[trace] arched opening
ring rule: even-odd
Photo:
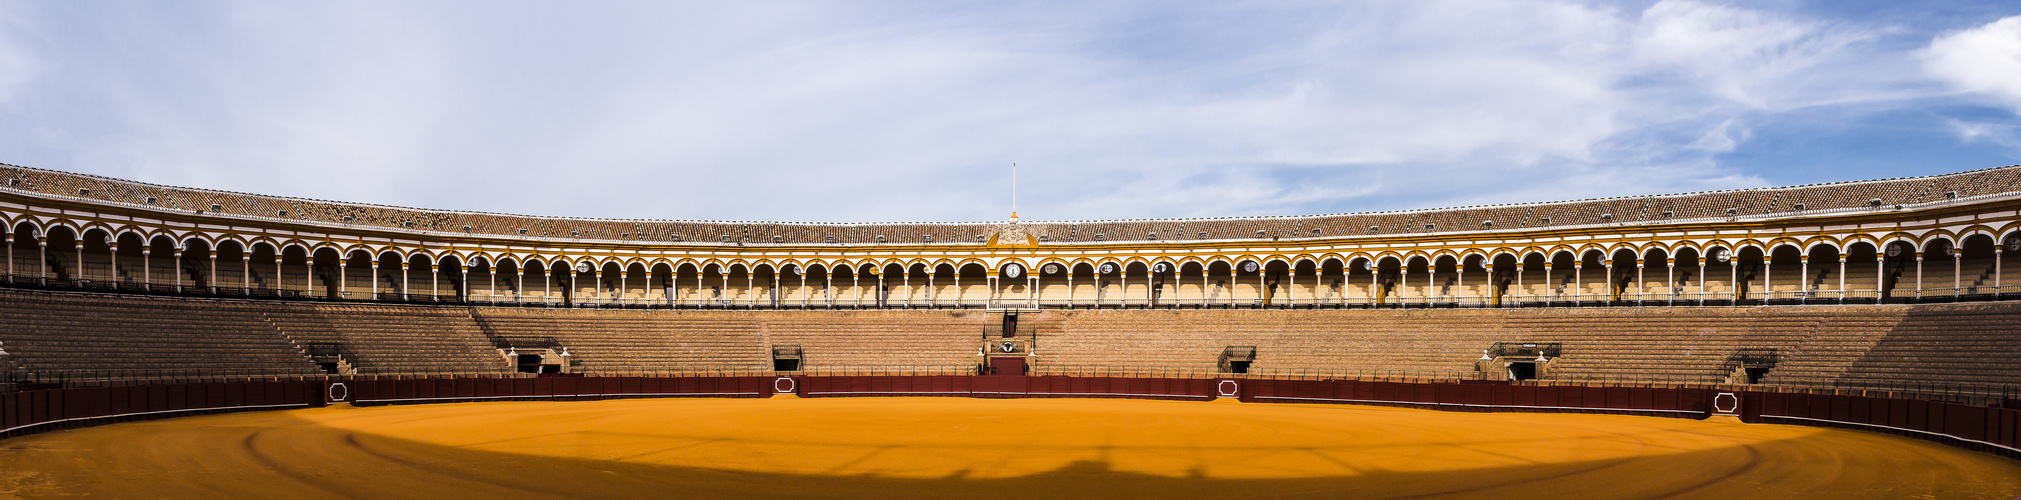
[[[982,305],[989,297],[988,269],[979,263],[972,262],[961,265],[956,276],[957,286],[953,300],[956,307],[967,307],[971,305]]]
[[[1954,277],[1955,295],[1961,300],[1992,300],[1997,292],[1995,277],[1999,274],[1998,246],[1991,235],[1984,233],[1975,233],[1962,238],[1956,262],[1958,269]]]
[[[1680,247],[1675,251],[1676,256],[1669,264],[1671,275],[1669,287],[1674,291],[1667,297],[1670,305],[1699,304],[1704,294],[1704,261],[1701,250],[1690,247]]]
[[[1317,291],[1315,298],[1315,308],[1328,307],[1345,307],[1347,298],[1347,286],[1346,265],[1342,260],[1336,257],[1330,257],[1321,261],[1315,272],[1315,284]]]

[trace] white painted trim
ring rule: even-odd
[[[73,421],[79,421],[141,415],[222,410],[273,408],[296,407],[308,407],[310,403],[298,403],[294,404],[266,405],[248,405],[225,407],[199,408],[126,413],[114,415],[70,418],[25,425],[4,429],[0,429],[0,433],[4,433],[27,428]]]
[[[1762,418],[1775,418],[1807,421],[1895,430],[1933,436],[1939,436],[1954,439],[1960,441],[1986,445],[2014,452],[2021,453],[2021,449],[1990,442],[1959,437],[1955,435],[1904,428],[1884,425],[1842,421],[1789,416],[1762,415]]]
[[[1405,401],[1371,400],[1322,398],[1311,398],[1268,396],[1251,396],[1256,399],[1266,399],[1337,402],[1363,403],[1402,404],[1434,406],[1445,406],[1487,408],[1511,408],[1565,410],[1588,410],[1642,412],[1698,414],[1703,414],[1708,412],[1685,410],[1627,409],[1581,407],[1548,406],[1528,405],[1492,405],[1453,403],[1432,403]]]

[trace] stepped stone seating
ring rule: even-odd
[[[321,372],[295,343],[289,341],[261,316],[259,309],[243,302],[143,297],[97,294],[0,290],[0,342],[4,342],[13,370],[27,372],[104,372],[103,376],[143,376],[148,372],[199,372],[253,374],[313,374]]]
[[[301,343],[340,343],[352,356],[351,363],[362,374],[432,372],[477,373],[510,371],[510,367],[463,307],[366,304],[345,304],[277,302],[260,304],[267,316],[284,335]]]
[[[1043,373],[1103,370],[1216,372],[1219,353],[1232,344],[1259,348],[1251,373],[1333,375],[1445,375],[1474,373],[1481,351],[1496,342],[1560,343],[1563,349],[1542,377],[1573,381],[1599,379],[1721,384],[1734,376],[1736,354],[1774,352],[1777,363],[1763,381],[1768,384],[1886,386],[1903,383],[2013,384],[2021,372],[2021,302],[1951,304],[1771,307],[1302,310],[1209,309],[1049,310],[1020,314],[1021,338],[1036,338],[1035,367]],[[799,344],[805,371],[960,371],[980,363],[976,349],[1002,317],[992,312],[938,310],[693,311],[505,308],[180,298],[0,289],[0,340],[11,354],[3,360],[15,371],[194,370],[317,374],[300,347],[306,343],[341,342],[361,373],[430,372],[499,372],[511,369],[495,348],[498,338],[553,337],[570,349],[576,367],[594,373],[770,369],[770,345]],[[978,289],[970,299],[978,303],[987,291]]]
[[[571,352],[571,364],[586,372],[655,372],[693,370],[766,370],[770,368],[769,354],[760,338],[761,324],[740,313],[707,311],[667,311],[563,309],[475,308],[475,313],[496,337],[553,337]]]
[[[978,313],[935,311],[672,311],[479,308],[478,315],[497,335],[513,337],[552,336],[570,349],[574,364],[590,372],[650,372],[696,370],[770,370],[770,345],[797,344],[803,348],[802,365],[808,370],[849,370],[914,371],[964,369],[977,363],[974,352],[985,325],[996,317]]]

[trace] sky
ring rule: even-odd
[[[1001,221],[1011,210],[1011,164],[1017,164],[1016,208],[1026,220],[1071,220],[1328,214],[1673,193],[1941,174],[2021,163],[2021,6],[2010,2],[1787,1],[1707,2],[1416,1],[1412,2],[922,2],[94,1],[0,1],[0,163],[210,189],[415,207],[580,217],[823,222]]]

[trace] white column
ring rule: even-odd
[[[402,300],[406,300],[410,299],[411,288],[411,262],[403,259],[400,264],[400,268],[402,276],[399,293]]]
[[[1964,293],[1964,247],[1950,247],[1950,298],[1957,298]],[[84,255],[83,247],[79,247],[79,255]],[[79,261],[83,261],[83,257],[79,257]]]
[[[1520,306],[1524,295],[1523,282],[1524,264],[1519,260],[1515,265],[1516,277],[1517,305]]]
[[[1875,293],[1876,303],[1880,302],[1882,296],[1885,292],[1885,254],[1877,251],[1876,264],[1876,286]]]
[[[1843,304],[1845,295],[1846,265],[1846,260],[1842,251],[1838,260],[1839,264],[1839,282],[1837,287],[1838,303]]]
[[[1674,273],[1674,259],[1666,258],[1666,305],[1674,305],[1674,299],[1677,294],[1677,285]]]
[[[1612,269],[1613,264],[1611,259],[1604,263],[1605,269],[1605,280],[1607,288],[1607,293],[1606,300],[1610,303],[1618,299],[1618,294],[1612,281],[1613,277]]]
[[[1639,254],[1635,263],[1636,267],[1636,283],[1637,287],[1636,300],[1639,305],[1645,300],[1646,284],[1644,271],[1645,265],[1645,261]]]
[[[339,265],[340,270],[339,277],[339,286],[337,289],[337,294],[334,298],[346,298],[345,293],[347,292],[346,288],[347,274],[347,262],[340,260]]]
[[[143,256],[143,281],[145,284],[145,288],[151,291],[153,289],[152,285],[154,281],[151,274],[151,245],[143,248],[141,252]],[[8,275],[13,275],[11,250],[13,245],[12,237],[10,236],[7,243],[9,248],[8,263]]]
[[[1772,297],[1773,292],[1772,283],[1772,251],[1763,255],[1763,261],[1764,293],[1762,297],[1764,301]]]
[[[1584,265],[1583,256],[1581,255],[1575,263],[1575,302],[1583,303],[1583,269]]]
[[[216,272],[217,268],[216,264],[217,254],[215,248],[212,248],[209,252],[209,279],[206,284],[207,288],[218,289],[217,276]]]
[[[249,294],[250,286],[250,252],[242,252],[242,271],[241,282],[242,294]]]
[[[1923,282],[1923,253],[1919,251],[1915,252],[1916,270],[1916,284],[1915,297],[1919,298],[1922,296]]]
[[[379,292],[378,278],[380,277],[378,273],[379,263],[376,257],[371,264],[371,276],[369,280],[372,285],[371,293],[372,293],[371,299],[376,299]]]
[[[1809,290],[1810,281],[1808,273],[1808,255],[1800,255],[1800,291],[1804,296],[1808,297],[1810,289]]]
[[[283,258],[277,253],[275,260],[276,271],[274,288],[277,292],[284,288],[284,277]]]
[[[1705,274],[1706,260],[1702,254],[1694,258],[1697,262],[1699,270],[1698,275],[1698,305],[1704,306],[1705,286],[1706,281]]]
[[[1995,253],[1995,270],[1994,274],[1995,284],[1995,298],[2001,296],[2003,291],[2001,278],[2004,247],[1996,244],[1994,251]]]

